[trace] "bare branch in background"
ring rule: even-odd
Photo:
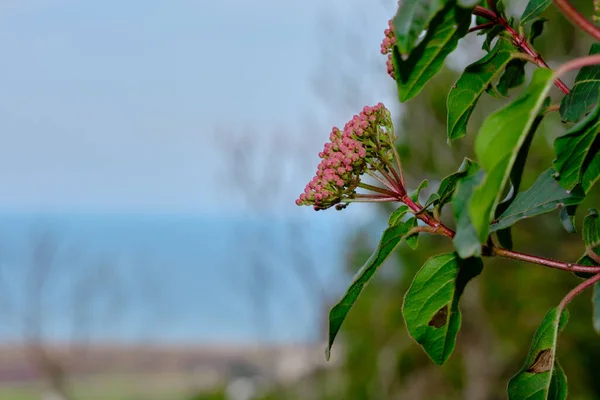
[[[23,334],[27,354],[31,361],[54,394],[65,400],[75,400],[68,378],[73,368],[79,368],[85,365],[86,357],[90,348],[95,327],[108,323],[114,324],[120,314],[124,312],[126,300],[119,277],[114,269],[114,265],[105,260],[87,265],[78,265],[68,264],[69,271],[61,270],[58,260],[56,242],[48,232],[35,237],[32,244],[31,258],[24,287]],[[50,316],[58,314],[68,316],[72,336],[70,349],[62,349],[51,339],[48,324],[51,320]],[[68,290],[64,292],[64,280],[68,281]],[[99,314],[99,306],[103,301],[104,309]],[[57,296],[62,300],[57,303]],[[61,262],[66,263],[62,257]]]
[[[297,134],[284,128],[274,129],[268,140],[257,140],[251,129],[240,133],[231,132],[216,135],[221,139],[220,146],[224,151],[229,169],[224,172],[223,181],[236,190],[245,207],[252,215],[265,214],[280,206],[284,196],[291,198],[284,190],[289,179],[299,164],[304,164],[301,147],[306,146],[305,134]],[[253,265],[248,282],[251,291],[258,302],[255,306],[256,312],[268,314],[270,284],[276,272],[270,268],[276,263],[263,248],[264,243],[274,239],[285,243],[285,259],[293,268],[305,291],[307,300],[321,305],[322,287],[315,269],[315,257],[307,252],[308,248],[304,232],[301,228],[302,223],[283,219],[283,231],[277,233],[278,238],[268,237],[273,234],[267,223],[260,223],[238,239],[245,247],[249,254],[249,263]],[[264,316],[256,316],[265,325]],[[275,214],[270,212],[269,218]]]
[[[30,266],[25,289],[27,303],[25,308],[24,335],[27,351],[33,363],[55,393],[66,400],[74,399],[71,390],[68,385],[66,373],[64,369],[63,362],[51,354],[44,340],[43,324],[45,310],[44,303],[49,277],[55,261],[56,246],[46,232],[35,239]]]

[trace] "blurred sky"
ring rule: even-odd
[[[323,310],[307,299],[285,252],[285,247],[277,243],[282,229],[267,232],[273,239],[265,238],[248,212],[265,213],[299,219],[308,236],[305,248],[320,256],[317,271],[321,281],[335,297],[351,277],[343,277],[339,246],[349,225],[363,219],[373,207],[350,207],[343,212],[314,213],[309,207],[297,208],[293,202],[315,172],[319,152],[333,125],[341,126],[366,104],[396,104],[392,81],[385,74],[385,57],[378,53],[387,20],[393,15],[395,0],[308,0],[301,2],[266,0],[186,0],[158,1],[4,0],[0,2],[0,234],[5,249],[0,268],[17,300],[32,247],[30,226],[45,222],[58,242],[81,247],[82,253],[103,253],[110,259],[146,259],[157,265],[132,261],[118,271],[154,280],[162,284],[163,305],[172,319],[158,329],[140,331],[132,325],[148,327],[140,318],[156,312],[140,297],[128,312],[126,326],[103,326],[102,336],[123,338],[186,339],[246,339],[255,337],[251,305],[232,276],[244,283],[253,276],[247,256],[260,246],[272,258],[270,298],[275,340],[304,340],[312,335]],[[132,213],[197,215],[210,217],[148,223],[128,216]],[[56,306],[46,316],[58,332],[66,333],[66,314]],[[56,305],[69,295],[60,282],[73,274],[59,267],[56,272]],[[19,314],[5,321],[0,337],[18,335]],[[264,226],[279,227],[270,217],[259,219]],[[269,177],[278,175],[277,188],[269,190]],[[78,212],[89,216],[73,220],[63,216]],[[46,219],[28,216],[31,212],[57,216]],[[251,240],[236,237],[244,226]],[[97,216],[104,212],[114,215],[108,219]]]
[[[258,141],[269,141],[273,135],[292,135],[303,140],[308,152],[300,155],[311,162],[290,176],[277,209],[296,211],[292,203],[314,171],[319,151],[332,125],[341,125],[358,110],[344,108],[333,94],[316,96],[313,81],[324,61],[335,74],[336,52],[343,54],[352,43],[346,40],[343,48],[335,48],[338,39],[345,37],[343,30],[359,33],[372,57],[379,57],[381,72],[385,69],[384,57],[378,54],[383,29],[393,12],[393,1],[355,0],[308,0],[301,2],[266,0],[189,0],[157,1],[5,0],[0,3],[0,136],[0,207],[7,209],[54,211],[166,211],[219,212],[236,203],[225,165],[231,160],[225,134],[252,135]],[[368,97],[356,99],[358,104],[370,104],[390,98],[390,90],[378,90],[371,84]]]
[[[101,325],[100,336],[136,339],[217,340],[305,340],[312,337],[325,311],[309,297],[289,259],[295,256],[285,246],[287,224],[292,218],[306,238],[302,246],[294,242],[304,257],[313,257],[318,283],[327,289],[328,300],[337,298],[351,278],[344,273],[342,246],[354,223],[363,224],[377,208],[354,205],[343,211],[314,212],[309,207],[297,208],[293,202],[315,172],[319,152],[333,125],[341,126],[364,106],[384,102],[396,117],[400,111],[393,82],[385,73],[385,58],[379,51],[384,29],[395,11],[396,0],[307,0],[300,2],[273,0],[178,0],[164,1],[0,0],[0,247],[7,249],[0,259],[0,282],[7,280],[17,303],[26,274],[25,267],[32,252],[31,227],[45,221],[59,243],[114,259],[125,281],[136,283],[141,276],[162,285],[161,313],[139,296],[126,314],[125,325]],[[246,292],[256,275],[251,258],[259,254],[269,262],[267,295],[273,331],[269,338],[254,329],[253,306]],[[57,268],[53,308],[46,316],[58,337],[66,335],[68,317],[57,304],[68,301],[65,279],[83,273],[79,265],[64,257],[65,269]],[[465,38],[447,64],[458,69],[478,58],[481,38]],[[0,337],[18,336],[19,306],[12,317],[5,312]],[[159,324],[148,330],[147,315]],[[78,212],[88,216],[73,219],[64,216]],[[131,217],[135,212],[152,216],[139,219]],[[31,212],[55,216],[40,219]],[[375,233],[384,228],[375,220]],[[163,214],[180,214],[163,220]],[[159,315],[172,317],[166,323]]]

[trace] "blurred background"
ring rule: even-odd
[[[450,249],[448,241],[422,237],[418,251],[401,250],[387,262],[360,298],[343,327],[329,363],[324,356],[328,311],[375,247],[386,222],[390,206],[352,205],[342,212],[295,207],[294,201],[312,176],[332,126],[341,126],[366,105],[384,102],[394,115],[407,180],[412,188],[427,177],[433,191],[442,177],[456,170],[465,156],[472,156],[472,137],[484,116],[508,101],[483,97],[473,115],[467,139],[448,147],[445,136],[445,96],[463,68],[481,57],[481,37],[469,35],[419,97],[401,106],[379,50],[384,31],[398,4],[393,0],[308,0],[298,3],[270,0],[156,1],[2,0],[0,12],[0,400],[270,399],[275,400],[504,399],[507,379],[519,369],[540,319],[579,279],[572,275],[514,262],[487,259],[484,273],[469,285],[462,300],[463,326],[454,355],[444,367],[436,367],[407,335],[399,308],[412,276],[428,257]],[[600,399],[600,341],[592,328],[589,294],[573,301],[570,323],[560,338],[559,356],[569,378],[571,399]],[[516,249],[565,260],[577,260],[584,250],[579,236],[566,234],[556,213],[515,225]],[[544,14],[552,21],[535,44],[551,66],[588,51],[591,42],[551,9]],[[566,128],[555,114],[545,120],[535,140],[524,178],[524,189],[552,162],[552,140]],[[600,200],[597,189],[580,209],[578,219]],[[526,1],[507,1],[510,13],[520,15]],[[590,16],[592,1],[572,2]]]

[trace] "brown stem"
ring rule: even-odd
[[[555,5],[571,22],[596,39],[600,41],[600,29],[588,20],[571,5],[568,0],[554,0]]]
[[[512,57],[524,60],[533,64],[536,64],[537,66],[537,60],[528,54],[521,52],[514,54],[514,56]]]
[[[582,292],[589,287],[600,281],[600,273],[599,273],[586,280],[577,286],[568,293],[563,299],[560,303],[558,307],[560,314],[562,312],[571,300]]]
[[[407,234],[406,235],[407,237],[417,233],[419,233],[423,232],[435,234],[437,232],[430,226],[417,226],[412,228],[411,228]]]
[[[600,267],[593,267],[557,261],[545,258],[496,247],[487,247],[491,255],[523,261],[557,269],[574,272],[595,273],[600,273]]]
[[[497,14],[498,14],[498,10],[496,4],[497,3],[493,0],[487,0],[487,3],[491,10]]]

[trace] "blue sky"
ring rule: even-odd
[[[254,221],[247,213],[266,213],[299,219],[309,234],[305,248],[331,258],[316,265],[323,286],[338,294],[351,277],[343,276],[334,236],[354,222],[361,223],[375,207],[351,206],[341,214],[334,211],[315,213],[307,207],[300,209],[293,202],[316,169],[317,156],[333,125],[341,126],[364,106],[384,101],[394,113],[399,112],[393,83],[385,73],[385,57],[378,53],[384,30],[395,9],[395,0],[307,0],[300,2],[268,0],[185,0],[159,1],[5,0],[0,3],[0,213],[13,210],[52,212],[192,213],[209,216],[214,226],[235,235],[239,220]],[[246,236],[256,240],[241,247],[230,237],[233,249],[219,250],[224,238],[203,219],[191,221],[186,250],[164,244],[181,234],[175,218],[168,227],[142,228],[150,244],[136,247],[143,234],[126,235],[132,243],[119,242],[119,229],[74,235],[76,246],[104,243],[103,250],[122,256],[114,240],[136,257],[140,254],[158,263],[156,275],[162,281],[174,320],[155,333],[173,338],[239,338],[253,335],[248,300],[230,280],[232,270],[242,280],[253,274],[245,257],[266,240],[257,231]],[[296,340],[307,336],[320,312],[304,295],[292,268],[277,258],[271,267],[273,316],[279,339]],[[465,51],[479,46],[465,44],[449,64],[466,64]],[[19,218],[8,224],[4,214],[5,239],[13,237]],[[173,263],[172,255],[186,252],[191,259]],[[179,283],[195,284],[199,285],[182,292]],[[221,298],[207,289],[233,294]],[[261,249],[268,253],[283,247],[274,241],[273,249]],[[182,296],[194,292],[197,304]],[[139,220],[130,219],[132,226],[139,226]],[[152,268],[135,262],[132,267]],[[264,217],[264,224],[277,225]],[[105,244],[99,237],[112,238]],[[220,256],[237,257],[245,262]]]
[[[393,83],[385,74],[385,60],[378,48],[395,0],[386,7],[372,0],[310,0],[295,2],[269,0],[155,1],[8,0],[0,3],[0,209],[3,243],[9,243],[15,232],[30,229],[21,216],[10,217],[10,211],[57,213],[189,213],[208,216],[204,219],[186,219],[190,232],[179,247],[173,245],[180,221],[173,218],[168,226],[142,224],[144,234],[127,234],[126,223],[139,228],[140,219],[93,217],[73,220],[93,230],[70,235],[61,228],[69,219],[38,219],[57,234],[56,238],[89,255],[102,254],[112,260],[126,259],[120,271],[143,269],[143,275],[161,280],[168,314],[174,319],[153,333],[162,338],[243,340],[255,335],[250,305],[243,291],[252,271],[246,258],[260,246],[271,257],[271,312],[278,340],[304,340],[314,329],[314,320],[321,312],[305,294],[286,258],[278,259],[283,247],[275,239],[286,239],[278,231],[268,232],[274,239],[264,238],[257,229],[245,236],[254,239],[242,247],[236,234],[244,219],[252,230],[257,220],[272,227],[293,217],[307,233],[306,254],[319,255],[317,269],[321,282],[331,293],[343,290],[336,233],[363,219],[374,208],[350,207],[343,212],[314,213],[309,207],[297,208],[294,201],[316,169],[317,156],[333,125],[341,126],[366,104],[394,103]],[[31,251],[28,230],[10,248],[17,252],[15,260],[0,259],[0,272],[17,294],[23,277],[10,271],[22,271]],[[122,326],[113,333],[121,337],[139,337],[135,326]],[[58,331],[66,329],[59,306],[56,314],[48,314]],[[142,318],[150,307],[144,302],[132,310]],[[270,213],[270,218],[249,218],[247,213]],[[58,282],[72,274],[56,270]],[[127,323],[145,325],[139,318],[126,318]],[[110,231],[96,221],[112,222]],[[234,249],[219,250],[230,240]],[[151,244],[139,247],[145,234]],[[244,162],[234,168],[236,157]],[[183,292],[181,284],[193,285]],[[230,294],[221,298],[213,292]]]
[[[249,135],[265,143],[280,135],[289,154],[306,162],[301,167],[284,151],[279,152],[291,165],[276,208],[293,210],[291,203],[315,169],[316,156],[332,125],[342,125],[357,110],[346,107],[335,93],[318,96],[311,81],[319,73],[326,82],[334,64],[357,69],[365,84],[380,71],[342,60],[348,46],[335,46],[346,30],[360,28],[368,58],[381,57],[381,71],[385,69],[378,47],[385,24],[394,9],[369,0],[284,2],[271,0],[171,1],[138,1],[23,0],[3,2],[0,6],[0,134],[3,142],[0,148],[0,208],[51,211],[130,210],[208,213],[238,201],[229,181],[227,165],[232,157],[227,144]],[[371,85],[368,94],[355,100],[356,104],[370,104],[391,97],[385,85]],[[250,158],[250,169],[273,153],[260,154],[260,144]],[[324,61],[329,68],[319,70]]]

